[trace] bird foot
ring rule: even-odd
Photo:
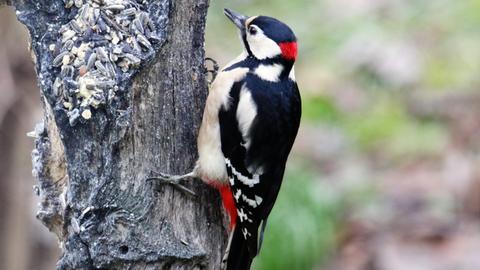
[[[208,84],[211,85],[215,79],[218,73],[219,67],[218,63],[212,58],[208,57],[206,58],[205,59],[205,64],[207,71],[207,76],[210,74],[211,78],[209,79],[207,78]],[[212,66],[210,70],[208,67],[207,62],[211,62],[212,63],[211,67]]]
[[[159,184],[167,184],[171,185],[176,188],[193,196],[196,196],[196,193],[190,189],[179,183],[182,181],[189,178],[194,178],[195,174],[192,172],[189,173],[184,175],[172,175],[164,173],[152,171],[152,174],[156,175],[155,176],[149,177],[145,180],[148,182],[155,182]]]

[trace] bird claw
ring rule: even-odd
[[[211,80],[207,79],[208,84],[211,85],[215,79],[218,73],[219,67],[218,63],[212,58],[208,57],[206,58],[205,59],[205,63],[208,62],[211,62],[212,64],[212,69],[208,69],[207,65],[206,64],[205,65],[207,69],[207,77],[209,73],[210,75],[211,73]]]
[[[165,173],[153,171],[151,173],[156,175],[155,177],[151,177],[146,180],[150,179],[154,179],[167,181],[171,181],[171,180],[173,176]]]
[[[153,177],[149,177],[145,180],[148,182],[155,182],[161,184],[167,184],[171,185],[176,188],[191,195],[192,196],[196,196],[196,193],[190,189],[179,183],[180,181],[189,177],[189,175],[177,176],[179,175],[171,175],[164,173],[152,171],[152,173],[157,175]]]

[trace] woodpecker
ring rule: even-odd
[[[224,13],[238,28],[244,49],[240,56],[225,66],[217,75],[211,86],[207,100],[197,141],[199,158],[193,171],[185,175],[175,176],[161,173],[158,179],[177,184],[179,180],[187,178],[199,178],[219,190],[226,210],[230,218],[230,236],[223,263],[227,270],[248,270],[254,258],[260,249],[267,220],[277,197],[282,181],[287,160],[299,127],[301,115],[301,100],[294,73],[294,63],[297,57],[297,40],[292,30],[284,23],[274,18],[265,16],[246,16],[225,8]]]

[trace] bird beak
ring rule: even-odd
[[[232,10],[227,8],[224,9],[224,14],[243,32],[245,29],[245,23],[248,18],[248,17]]]

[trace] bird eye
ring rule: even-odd
[[[251,35],[255,35],[257,33],[257,29],[253,26],[250,26],[249,28],[249,32]]]

